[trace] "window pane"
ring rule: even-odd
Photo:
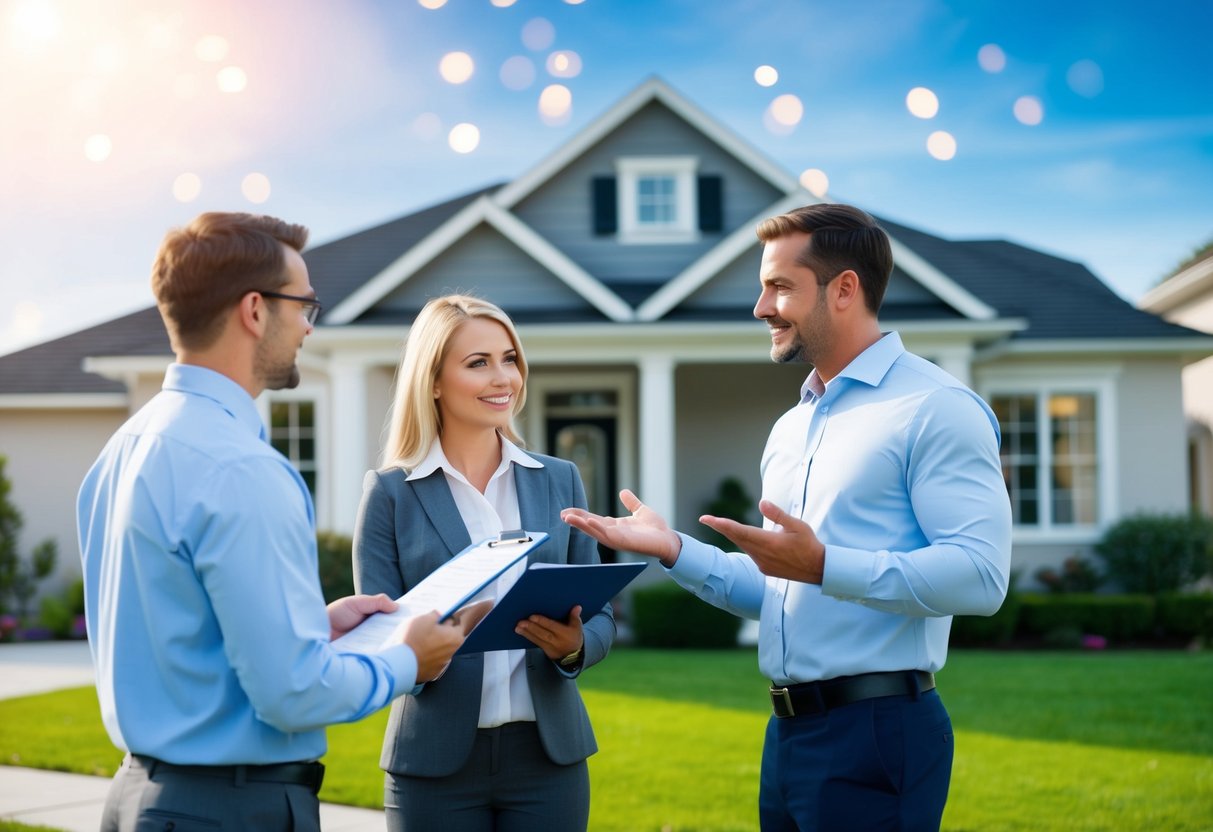
[[[1054,513],[1053,522],[1059,525],[1094,524],[1098,513],[1097,468],[1097,452],[1094,395],[1081,393],[1059,393],[1049,397],[1048,408],[1050,419],[1049,434],[1052,456],[1050,479],[1054,492],[1052,503]]]
[[[311,493],[315,496],[316,478],[315,403],[310,401],[290,401],[286,402],[272,402],[270,406],[271,425],[269,433],[271,445],[286,457],[301,474]]]
[[[675,223],[676,211],[675,197],[676,185],[674,176],[643,176],[637,178],[637,220],[640,225],[669,225]]]
[[[1004,478],[1011,501],[1014,520],[1019,524],[1034,524],[1039,522],[1038,495],[1039,458],[1036,396],[1002,395],[991,398],[991,406],[999,421],[1001,433],[1000,454]]]

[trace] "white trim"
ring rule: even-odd
[[[514,215],[490,202],[485,205],[485,219],[500,232],[613,321],[624,322],[633,319],[633,309],[612,291],[569,258]]]
[[[800,188],[796,180],[738,136],[675,92],[661,79],[654,77],[645,81],[535,167],[501,189],[493,198],[503,208],[510,209],[540,187],[652,101],[659,101],[780,191],[789,193]]]
[[[1057,525],[1052,522],[1051,511],[1052,486],[1048,483],[1049,449],[1043,439],[1039,447],[1043,449],[1038,464],[1040,516],[1046,520],[1034,525],[1014,525],[1013,530],[1014,539],[1037,543],[1053,542],[1064,543],[1086,542],[1099,536],[1100,531],[1119,518],[1118,381],[1123,369],[1120,364],[1103,362],[1097,364],[1045,367],[1010,367],[979,370],[977,390],[987,402],[995,395],[1031,394],[1039,397],[1038,407],[1045,407],[1048,396],[1058,393],[1092,393],[1096,400],[1096,436],[1098,516],[1094,525]],[[1041,437],[1047,436],[1048,424],[1040,422]]]
[[[616,417],[617,421],[616,460],[617,484],[623,488],[636,481],[635,458],[637,435],[635,395],[635,378],[631,373],[611,371],[578,373],[544,372],[542,366],[537,366],[527,381],[528,404],[521,415],[528,447],[536,448],[538,452],[551,455],[551,449],[546,447],[546,394],[552,392],[612,389],[617,394]]]
[[[488,223],[612,320],[623,321],[632,319],[632,309],[625,302],[514,216],[484,195],[465,207],[359,288],[326,315],[328,325],[347,325],[400,286],[439,255],[449,250],[461,239],[482,223]]]
[[[808,192],[799,191],[777,201],[740,226],[683,271],[664,285],[637,308],[637,319],[643,321],[655,321],[662,317],[682,302],[756,242],[754,226],[765,217],[777,215],[815,200]],[[755,302],[758,295],[756,282],[755,291]]]
[[[889,239],[894,262],[923,286],[945,302],[969,318],[979,320],[991,320],[997,316],[996,310],[981,301],[915,252],[890,234]]]
[[[327,402],[328,391],[325,385],[318,383],[304,383],[293,389],[265,390],[255,401],[266,430],[267,442],[272,442],[271,407],[273,403],[310,403],[313,407],[314,419],[313,432],[316,493],[312,496],[316,515],[316,526],[318,531],[330,530],[332,515],[330,504],[334,485],[328,463],[329,437],[334,427],[329,422]]]
[[[328,325],[341,325],[348,324],[388,294],[409,277],[448,249],[484,219],[484,206],[487,201],[486,196],[481,196],[463,208],[352,293],[326,314],[325,320]]]
[[[634,156],[616,158],[615,163],[617,182],[618,243],[626,245],[640,244],[689,243],[699,240],[697,217],[698,205],[698,187],[697,182],[698,158],[693,156]],[[639,180],[646,176],[665,176],[674,179],[674,218],[670,223],[642,224],[639,217]]]
[[[38,409],[115,409],[128,410],[130,405],[129,395],[124,393],[34,393],[32,394],[0,394],[0,409],[19,409],[23,410]]]
[[[1213,292],[1213,254],[1174,275],[1144,294],[1136,303],[1139,308],[1155,314],[1162,315],[1189,301],[1193,300],[1205,293]]]
[[[1010,355],[1062,354],[1071,356],[1116,354],[1179,355],[1188,363],[1213,355],[1213,336],[1194,336],[1188,337],[1158,338],[1044,339],[1011,340],[995,343],[980,350],[976,356],[976,361],[987,361]]]
[[[170,353],[162,356],[132,355],[87,356],[82,359],[81,368],[84,372],[95,374],[108,379],[125,383],[133,376],[156,374],[163,376],[167,368],[176,358]]]

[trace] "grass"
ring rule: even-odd
[[[956,727],[957,749],[951,796],[942,827],[951,832],[1018,830],[1213,830],[1213,655],[1174,652],[1024,653],[955,650],[938,681]],[[600,832],[756,830],[758,767],[768,704],[753,650],[671,652],[621,649],[582,677],[581,684],[601,749],[590,761],[593,795],[591,829]],[[0,702],[0,763],[109,775],[121,760],[100,726],[95,692],[88,688]],[[323,800],[380,807],[383,778],[377,764],[386,711],[360,723],[332,727]]]

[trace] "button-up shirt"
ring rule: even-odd
[[[497,537],[501,531],[521,528],[519,503],[512,465],[542,469],[542,463],[526,454],[504,437],[500,437],[501,461],[482,493],[468,481],[464,475],[448,461],[438,440],[433,443],[426,457],[406,478],[412,480],[428,477],[436,470],[441,469],[472,543]],[[491,728],[510,722],[535,720],[534,706],[526,676],[525,649],[485,652],[478,728]],[[507,570],[476,597],[501,598],[526,570],[527,560],[523,559]]]
[[[869,672],[918,669],[936,672],[944,664],[952,615],[992,615],[1005,598],[1010,564],[1011,512],[999,460],[999,428],[993,412],[976,394],[933,364],[905,350],[897,333],[890,333],[859,355],[837,376],[824,385],[814,369],[802,389],[800,402],[777,421],[768,440],[761,464],[763,497],[809,524],[825,546],[824,577],[820,586],[764,576],[748,556],[722,551],[682,535],[683,550],[669,574],[700,597],[740,616],[759,619],[759,659],[761,671],[778,684],[797,683]]]
[[[86,476],[78,498],[77,517],[85,583],[86,617],[103,720],[112,741],[122,749],[180,764],[263,764],[319,758],[327,750],[323,725],[365,717],[414,685],[417,666],[412,650],[402,644],[370,656],[337,653],[330,647],[330,626],[318,578],[313,504],[304,482],[287,460],[264,441],[264,428],[251,396],[230,378],[202,367],[174,364],[167,369],[162,391],[116,432]]]

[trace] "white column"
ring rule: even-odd
[[[973,383],[971,370],[973,349],[968,346],[938,350],[934,356],[939,367],[946,371],[967,386],[972,387]]]
[[[374,464],[367,437],[367,363],[362,358],[338,356],[329,362],[331,404],[329,424],[320,427],[328,442],[328,499],[329,511],[326,525],[328,529],[347,535],[352,533],[361,495],[363,476]]]
[[[639,497],[673,525],[675,505],[675,436],[674,361],[671,355],[652,355],[640,359],[639,410]]]

